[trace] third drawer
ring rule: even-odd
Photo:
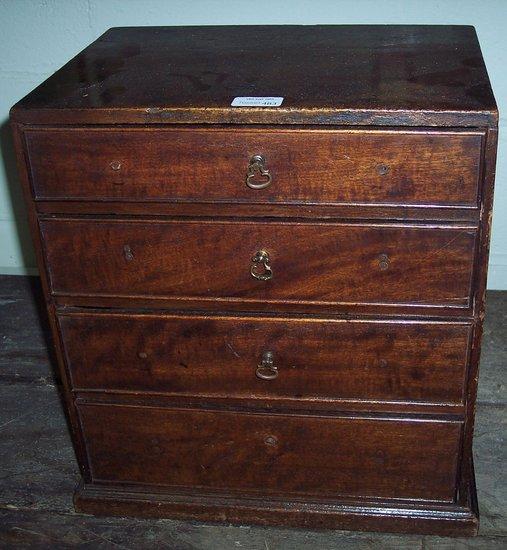
[[[189,315],[177,314],[70,312],[59,314],[60,329],[74,390],[128,391],[217,398],[313,401],[358,400],[461,404],[462,400],[472,324],[426,321],[317,319],[309,318]]]

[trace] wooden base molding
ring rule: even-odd
[[[380,531],[398,533],[413,533],[446,536],[476,536],[479,523],[475,484],[473,477],[465,495],[466,505],[441,505],[432,503],[424,505],[372,502],[361,500],[340,500],[332,501],[295,499],[291,500],[272,498],[261,496],[256,497],[234,496],[216,493],[198,493],[194,491],[156,492],[136,487],[117,487],[80,483],[75,494],[74,500],[76,511],[95,515],[190,519],[198,521],[297,527],[296,528]]]

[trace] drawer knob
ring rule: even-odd
[[[260,155],[254,155],[250,160],[247,170],[246,183],[247,186],[252,189],[263,189],[269,186],[272,180],[270,172],[265,166],[265,159]]]
[[[119,171],[121,168],[121,162],[119,161],[112,161],[111,163],[110,161],[110,166],[113,171]]]
[[[274,365],[273,351],[265,351],[262,356],[261,362],[257,367],[256,372],[256,376],[261,379],[266,380],[272,380],[278,378],[278,368]]]
[[[270,435],[266,437],[265,437],[264,441],[266,445],[271,446],[269,447],[274,447],[278,445],[278,439],[276,436]]]
[[[251,262],[252,262],[250,270],[251,276],[259,280],[266,281],[271,279],[273,275],[272,269],[270,265],[270,261],[269,254],[264,250],[260,250],[252,257]]]
[[[376,167],[377,173],[381,176],[382,176],[386,175],[389,171],[389,166],[385,164],[378,164]]]

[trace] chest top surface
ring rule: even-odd
[[[496,107],[474,28],[467,26],[237,26],[112,28],[58,71],[15,106],[11,114],[16,121],[32,123],[205,123],[434,125],[465,126],[497,124]],[[284,97],[280,107],[231,107],[233,98],[242,97]]]

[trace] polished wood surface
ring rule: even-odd
[[[95,482],[140,483],[155,485],[253,491],[271,494],[336,496],[377,497],[385,499],[409,498],[452,502],[457,465],[456,458],[461,429],[461,423],[450,422],[349,418],[329,418],[288,415],[273,415],[195,410],[179,410],[82,404],[79,413],[87,439],[87,451],[90,458],[92,478]],[[428,459],[421,461],[419,455],[421,447],[426,450]]]
[[[496,123],[496,106],[474,28],[463,26],[390,25],[320,26],[238,26],[112,28],[20,102],[12,112],[17,121],[33,123],[177,123],[181,122],[359,124],[434,126],[450,125],[471,126]],[[285,99],[280,108],[234,108],[230,105],[235,96],[281,96]]]
[[[322,400],[378,400],[460,404],[464,397],[464,382],[471,332],[470,324],[419,322],[297,319],[293,318],[177,315],[117,313],[61,313],[58,318],[74,390],[97,390],[125,392],[149,392],[192,396],[257,399],[262,402],[273,398],[297,399],[311,404]],[[279,374],[275,380],[261,380],[256,375],[256,369],[265,351],[272,351]]]
[[[83,481],[75,496],[76,507],[85,512],[322,527],[469,535],[477,533],[478,516],[472,455],[472,441],[491,221],[498,115],[474,31],[471,27],[384,26],[325,27],[239,27],[112,29],[11,110],[17,159],[61,373],[66,407]],[[275,108],[232,108],[229,103],[238,95],[283,95],[282,106]],[[245,177],[255,154],[272,181],[263,189],[249,189]]]
[[[478,206],[478,186],[483,132],[360,130],[307,130],[241,129],[232,133],[226,129],[91,129],[68,129],[30,130],[25,133],[35,197],[39,199],[214,202],[226,202],[262,204],[373,204]],[[258,191],[245,185],[248,162],[256,153],[263,156],[273,181],[267,187]]]
[[[50,269],[51,288],[57,295],[138,296],[164,297],[268,303],[273,307],[280,302],[295,303],[303,309],[328,304],[381,303],[423,305],[444,305],[463,308],[469,305],[476,234],[472,227],[432,227],[386,224],[335,224],[239,221],[222,222],[113,220],[68,220],[46,219],[40,224]],[[251,276],[252,257],[263,248],[269,253],[273,276],[272,280],[260,281]]]
[[[351,203],[339,205],[311,204],[301,205],[286,204],[220,203],[218,207],[216,203],[172,202],[137,202],[120,200],[110,201],[73,201],[67,200],[39,200],[34,203],[35,210],[41,215],[46,214],[95,215],[99,214],[110,215],[165,216],[172,217],[211,218],[216,219],[233,217],[248,218],[288,218],[328,220],[360,220],[367,221],[376,220],[434,222],[460,222],[478,225],[481,217],[481,209],[472,207],[446,206],[363,205],[359,205]]]

